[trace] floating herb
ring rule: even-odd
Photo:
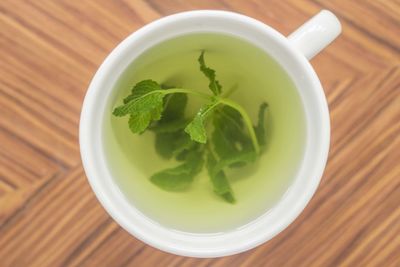
[[[125,98],[122,105],[115,108],[113,112],[115,116],[129,116],[129,128],[134,133],[141,133],[148,129],[156,134],[155,148],[159,155],[167,159],[174,158],[181,163],[175,167],[159,171],[150,177],[150,181],[162,189],[169,191],[179,191],[187,189],[193,181],[195,176],[206,166],[215,193],[231,204],[235,202],[234,194],[225,172],[227,168],[241,167],[256,160],[260,155],[265,145],[265,113],[268,106],[265,102],[260,105],[257,125],[253,126],[249,116],[243,107],[237,103],[227,98],[234,90],[229,91],[222,95],[222,87],[216,77],[216,71],[206,65],[203,51],[198,59],[200,70],[209,81],[209,88],[212,94],[207,94],[193,90],[182,88],[166,88],[152,80],[144,80],[136,84],[129,95]],[[200,97],[206,101],[194,117],[190,118],[185,117],[185,110],[189,95]]]

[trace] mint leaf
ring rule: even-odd
[[[129,125],[130,130],[134,133],[140,133],[144,131],[148,125],[151,119],[151,113],[139,113],[135,115],[130,115],[128,123]]]
[[[157,116],[161,116],[161,112],[163,108],[163,101],[164,94],[160,92],[155,91],[154,93],[150,92],[127,103],[123,105],[116,107],[113,112],[113,115],[118,116],[123,116],[134,113],[141,112],[148,112],[152,113],[153,110],[157,110],[156,111]]]
[[[173,151],[175,150],[175,146],[174,141],[177,137],[177,133],[157,133],[155,137],[155,147],[156,151],[160,156],[164,158],[169,159],[173,156]]]
[[[222,90],[222,87],[216,79],[216,77],[215,70],[212,69],[206,66],[204,58],[204,52],[203,50],[199,58],[198,59],[199,65],[200,63],[200,69],[203,74],[209,79],[209,89],[214,93],[212,94],[217,95],[221,94]]]
[[[222,106],[224,107],[220,110],[220,114],[223,118],[221,119],[226,120],[226,121],[229,126],[231,130],[243,130],[244,124],[243,125],[243,120],[241,114],[236,110],[229,106]]]
[[[123,99],[125,100],[123,100],[124,104],[125,104],[131,101],[152,91],[156,90],[160,90],[162,89],[160,85],[156,82],[152,80],[144,80],[140,82],[139,82],[132,88],[131,93],[130,95]]]
[[[207,138],[205,126],[205,121],[207,117],[219,103],[216,99],[211,103],[203,106],[195,116],[193,120],[186,126],[185,131],[187,133],[190,135],[191,139],[197,142],[205,144],[207,140]]]
[[[186,159],[191,152],[191,150],[196,149],[197,147],[197,143],[191,140],[190,139],[188,135],[183,132],[179,132],[183,135],[174,141],[174,145],[175,145],[173,152],[173,156],[178,160],[186,160]]]
[[[265,113],[268,107],[268,104],[264,102],[260,106],[258,114],[258,123],[254,128],[255,133],[257,137],[257,139],[259,143],[262,148],[265,147],[266,142],[265,123]]]
[[[239,147],[238,149],[237,145],[234,140],[230,139],[229,135],[232,133],[228,131],[228,135],[226,135],[226,132],[223,124],[215,117],[213,121],[214,127],[214,129],[211,136],[214,149],[217,154],[220,158],[224,158],[235,153],[239,152]]]
[[[192,181],[194,177],[191,173],[191,169],[189,169],[185,163],[184,163],[176,167],[164,170],[155,174],[150,178],[151,182],[159,187],[164,190],[169,191],[179,191],[188,188]]]
[[[162,117],[160,121],[155,125],[150,128],[153,131],[157,133],[171,133],[182,130],[190,123],[189,119],[178,119],[170,121],[165,122]]]
[[[257,153],[253,150],[251,149],[246,151],[242,151],[236,154],[234,154],[229,157],[219,160],[215,166],[212,171],[214,175],[221,171],[225,168],[229,166],[235,166],[235,164],[239,164],[242,166],[246,164],[254,162],[257,158]]]
[[[155,147],[158,154],[167,159],[180,155],[183,151],[191,149],[196,143],[192,141],[186,133],[181,130],[176,132],[168,133],[157,133],[155,140]]]
[[[184,118],[184,114],[188,99],[186,94],[173,94],[171,95],[167,95],[164,99],[164,109],[162,113],[161,120],[159,120],[157,124],[151,126],[150,129],[157,133],[164,133],[168,132],[170,133],[182,130],[186,127],[190,120]]]
[[[165,100],[163,104],[164,108],[162,112],[161,119],[156,123],[151,126],[150,129],[156,132],[174,132],[183,129],[189,122],[189,120],[184,118],[184,114],[187,103],[187,95],[179,93],[180,94],[176,94],[166,95],[163,100]]]
[[[155,82],[151,80],[146,80],[136,84],[132,90],[131,95],[124,99],[124,104],[114,109],[113,114],[116,116],[124,116],[130,114],[129,122],[129,127],[133,133],[140,133],[144,131],[149,125],[152,121],[161,119],[161,114],[163,110],[163,101],[164,95],[160,86]]]
[[[157,82],[150,80],[145,80],[138,83],[134,86],[130,95],[124,99],[124,105],[119,106],[113,110],[113,115],[118,116],[124,116],[138,109],[144,108],[149,109],[147,108],[153,109],[153,106],[149,107],[146,106],[148,102],[153,103],[157,106],[159,105],[159,98],[163,99],[163,95],[160,91],[162,90],[160,86]],[[139,103],[135,102],[139,101]]]
[[[224,106],[218,110],[214,116],[213,121],[214,129],[212,135],[212,141],[216,152],[220,158],[228,157],[243,150],[251,144],[251,140],[247,135],[242,118],[239,112],[232,108],[228,106]]]
[[[198,150],[194,150],[190,151],[186,158],[185,163],[191,170],[191,174],[196,175],[200,172],[203,167],[204,163],[203,153],[204,151],[200,149]]]
[[[176,149],[174,155],[176,155],[175,158],[178,161],[185,161],[190,154],[191,154],[193,150],[195,150],[199,149],[199,144],[191,140],[190,141],[192,142],[185,147],[181,147],[184,149],[180,149],[181,151],[179,152],[178,148],[177,151]],[[176,153],[177,152],[178,152],[180,153]]]
[[[164,190],[171,191],[180,191],[184,190],[188,188],[192,182],[195,176],[200,172],[203,167],[204,161],[202,153],[198,151],[193,151],[187,158],[185,162],[173,168],[166,169],[159,172],[151,176],[150,181],[159,187]]]
[[[152,120],[160,120],[163,107],[163,100],[164,94],[155,92],[157,93],[149,93],[143,96],[131,101],[124,105],[115,108],[113,114],[116,116],[124,116],[130,114],[129,127],[133,133],[140,133],[144,131],[149,125]]]
[[[228,180],[227,179],[225,174],[221,169],[217,172],[214,171],[215,168],[217,164],[217,162],[211,151],[207,154],[207,169],[213,186],[213,190],[216,194],[220,196],[228,202],[230,203],[234,203],[235,201],[234,195]]]
[[[204,124],[204,118],[200,115],[198,116],[196,115],[192,122],[191,122],[186,126],[185,131],[186,132],[189,134],[191,139],[197,142],[202,143],[206,143],[207,138],[206,134],[206,130]]]
[[[184,151],[189,149],[195,144],[183,130],[189,122],[189,120],[184,118],[184,113],[187,103],[187,96],[184,94],[171,94],[164,98],[164,108],[161,119],[150,127],[156,134],[155,143],[155,147],[158,154],[167,159],[178,156]]]
[[[183,118],[184,117],[185,109],[187,104],[188,98],[186,94],[178,93],[180,94],[174,94],[168,95],[165,99],[165,101],[164,106],[165,106],[162,117],[162,122],[168,122]]]

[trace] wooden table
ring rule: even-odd
[[[400,266],[400,0],[376,0],[250,1],[187,1],[182,0],[122,1],[69,1],[37,1],[1,0],[0,5],[0,266],[227,266]],[[175,256],[157,250],[140,242],[123,230],[107,215],[92,193],[82,169],[78,145],[78,124],[82,100],[92,76],[105,57],[123,38],[143,25],[162,16],[185,10],[200,9],[221,9],[239,12],[257,18],[287,35],[323,7],[331,10],[341,19],[344,34],[327,49],[311,61],[324,87],[330,106],[332,125],[332,140],[328,165],[317,193],[300,217],[288,228],[271,241],[257,248],[239,255],[216,259],[194,259]]]

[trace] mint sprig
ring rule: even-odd
[[[217,100],[212,100],[211,102],[202,106],[193,119],[185,128],[185,132],[189,134],[192,140],[196,141],[197,142],[205,144],[207,140],[206,125],[206,120],[209,115],[212,115],[213,110],[214,110],[219,103],[219,101]]]
[[[150,179],[154,184],[165,190],[172,191],[180,191],[185,190],[189,187],[193,180],[196,175],[200,172],[203,167],[204,162],[203,155],[202,151],[191,151],[186,158],[185,162],[175,167],[163,170],[152,175]]]
[[[215,70],[212,69],[206,66],[204,58],[204,51],[202,51],[200,56],[198,59],[198,61],[200,65],[200,69],[203,74],[209,79],[209,88],[213,93],[215,95],[220,95],[222,92],[222,87],[219,82],[219,81],[216,80],[216,77]]]
[[[212,95],[189,89],[163,86],[152,80],[144,80],[136,84],[129,95],[125,97],[122,104],[114,109],[113,114],[118,117],[129,116],[129,128],[134,133],[141,133],[147,130],[155,132],[155,147],[158,154],[166,159],[174,159],[180,162],[177,166],[159,171],[150,177],[150,181],[162,189],[169,191],[178,191],[187,190],[193,182],[195,176],[206,166],[214,192],[227,202],[232,203],[236,201],[226,173],[226,169],[240,167],[253,162],[258,158],[265,147],[266,142],[265,131],[265,113],[268,107],[267,103],[262,103],[259,110],[257,125],[253,125],[249,116],[243,107],[237,103],[227,98],[237,88],[235,87],[222,95],[222,87],[216,77],[216,71],[206,66],[203,50],[198,59],[201,72],[207,77]],[[188,95],[204,98],[205,102],[197,113],[191,118],[184,116],[188,100]]]

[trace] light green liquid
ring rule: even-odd
[[[104,148],[109,166],[116,181],[126,198],[150,219],[167,227],[182,231],[201,233],[212,233],[232,230],[246,224],[263,214],[276,204],[288,189],[300,164],[305,142],[305,120],[301,100],[291,80],[282,68],[270,57],[254,45],[235,37],[217,34],[193,34],[166,41],[148,50],[132,63],[119,80],[109,104],[109,112],[105,118]],[[154,146],[154,134],[149,131],[141,135],[135,135],[130,132],[126,118],[118,118],[111,115],[112,108],[122,103],[122,99],[129,93],[133,85],[142,80],[151,78],[159,83],[202,91],[209,94],[208,81],[200,71],[197,60],[202,50],[206,50],[205,59],[207,65],[216,70],[217,77],[225,91],[234,86],[239,86],[231,98],[244,106],[255,124],[259,105],[265,100],[269,105],[266,124],[267,130],[267,149],[256,164],[226,172],[238,203],[229,204],[214,194],[211,183],[205,169],[195,179],[190,189],[184,192],[165,192],[151,183],[149,177],[157,171],[175,166],[176,162],[163,160],[156,152]],[[203,100],[189,96],[189,113],[196,111]]]

